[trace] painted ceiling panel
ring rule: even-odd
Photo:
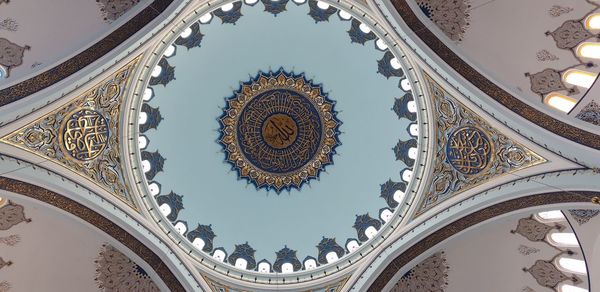
[[[0,66],[4,67],[4,78],[0,79],[0,89],[13,85],[47,70],[68,59],[94,44],[137,14],[151,2],[150,0],[90,0],[80,1],[58,0],[47,1],[25,0],[0,2]]]

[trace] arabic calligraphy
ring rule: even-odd
[[[472,127],[465,127],[460,128],[450,135],[447,144],[447,157],[449,162],[455,169],[464,174],[469,175],[480,173],[482,171],[487,167],[492,157],[492,145],[486,135],[479,129]]]
[[[78,160],[85,161],[91,160],[99,156],[106,147],[108,141],[109,133],[107,120],[97,111],[90,109],[80,109],[72,114],[64,123],[62,127],[62,142],[65,152],[69,153],[72,157]]]
[[[262,134],[263,138],[268,145],[272,147],[277,149],[281,149],[289,147],[297,138],[298,130],[297,126],[293,119],[289,116],[285,114],[275,114],[267,118],[262,128]]]
[[[245,83],[227,102],[228,106],[221,117],[221,136],[219,140],[226,154],[226,159],[238,173],[240,177],[245,178],[259,188],[273,189],[278,193],[283,189],[299,188],[304,182],[317,177],[324,167],[332,163],[332,157],[339,142],[337,138],[339,122],[333,109],[334,105],[321,90],[321,86],[315,86],[302,75],[292,75],[281,70],[277,72],[260,73],[256,78]]]

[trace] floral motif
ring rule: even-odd
[[[435,175],[432,179],[429,191],[421,202],[417,215],[421,214],[430,208],[453,195],[487,181],[491,178],[502,174],[515,171],[546,162],[546,160],[521,144],[517,143],[493,128],[480,117],[452,97],[430,78],[426,76],[426,83],[433,99],[437,118],[436,133],[436,141],[438,141],[434,170]],[[489,164],[484,171],[476,174],[467,174],[457,171],[448,161],[446,150],[450,134],[465,126],[476,127],[489,138],[492,151]]]
[[[417,3],[425,15],[431,20],[453,41],[461,41],[468,26],[469,26],[470,16],[468,13],[470,6],[470,0],[456,0],[452,1],[444,0],[418,0]]]
[[[447,273],[449,266],[447,265],[444,252],[438,252],[426,259],[404,274],[392,289],[391,292],[443,292],[447,285],[448,279]]]
[[[574,275],[570,277],[566,275],[557,268],[551,261],[541,260],[537,260],[533,266],[528,269],[523,269],[530,273],[536,280],[539,285],[553,289],[557,288],[558,284],[569,279],[575,283],[579,283],[581,280]]]
[[[520,245],[518,249],[521,254],[526,256],[532,254],[538,253],[541,250],[536,248],[523,245]]]
[[[518,221],[518,225],[516,230],[511,230],[511,233],[517,233],[523,236],[529,240],[535,242],[545,241],[547,235],[551,230],[556,229],[561,230],[563,227],[559,225],[551,226],[542,223],[536,220],[531,217],[527,218],[522,218]]]
[[[549,9],[548,10],[548,14],[553,17],[558,17],[564,14],[566,14],[574,10],[574,8],[570,7],[562,6],[558,5],[554,5]]]
[[[137,4],[139,3],[139,0],[96,0],[100,6],[101,11],[105,21],[110,22],[116,20]]]
[[[31,222],[31,219],[25,217],[24,208],[22,205],[18,205],[10,201],[8,203],[0,208],[0,230],[7,230],[16,225],[22,222],[27,222],[27,223]]]
[[[565,22],[558,28],[554,31],[545,33],[551,35],[554,39],[558,48],[565,49],[572,49],[578,46],[582,42],[594,36],[583,26],[583,25],[580,21],[574,20],[569,20]]]
[[[542,50],[541,50],[536,53],[536,57],[539,62],[550,61],[555,61],[560,59],[555,55],[549,52],[548,50],[544,49]]]
[[[17,245],[20,241],[20,237],[18,234],[15,234],[7,236],[3,237],[0,237],[0,243],[4,244],[8,246],[13,246]]]
[[[525,73],[525,76],[530,78],[531,91],[540,95],[543,96],[551,92],[556,91],[567,90],[567,88],[563,82],[560,72],[554,69],[546,69],[542,71],[534,74]]]
[[[160,291],[145,270],[111,245],[103,245],[95,262],[96,266],[96,282],[99,288],[108,291],[124,292],[129,291]]]
[[[0,21],[0,29],[1,29],[14,32],[18,30],[19,26],[19,25],[16,20],[15,20],[11,18],[7,18]]]
[[[579,225],[581,225],[586,223],[591,219],[596,216],[600,213],[600,210],[594,209],[575,209],[573,210],[569,210],[569,212],[573,218],[577,221]]]
[[[119,119],[122,99],[139,58],[136,58],[112,75],[79,96],[67,105],[58,109],[1,139],[0,141],[12,145],[63,165],[72,170],[83,175],[121,200],[135,208],[134,202],[130,195],[121,167],[121,162],[119,150],[120,132],[120,124]],[[103,151],[94,160],[82,161],[74,159],[64,152],[58,141],[60,135],[59,131],[63,123],[73,112],[84,108],[92,108],[105,117],[108,123],[108,129],[111,134]]]
[[[10,77],[10,72],[12,68],[19,66],[23,63],[24,51],[31,49],[28,45],[20,46],[11,42],[5,38],[0,38],[0,66],[6,70],[6,77]]]
[[[600,126],[600,105],[594,101],[592,101],[586,105],[575,117],[579,119],[595,125]]]

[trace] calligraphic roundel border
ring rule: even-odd
[[[332,164],[335,153],[335,148],[341,144],[338,137],[341,121],[336,118],[335,104],[323,90],[322,85],[315,85],[302,74],[289,73],[280,68],[277,72],[260,72],[252,79],[243,83],[233,96],[227,99],[227,105],[219,119],[221,125],[219,141],[226,154],[226,160],[237,173],[239,178],[247,179],[249,183],[254,184],[257,189],[261,188],[272,189],[279,193],[283,190],[299,189],[312,179],[316,179],[325,167]],[[292,105],[281,105],[282,110],[287,110],[284,114],[293,116],[299,129],[298,137],[290,146],[284,149],[266,149],[271,147],[257,139],[258,143],[251,144],[246,141],[250,134],[248,130],[253,125],[243,124],[239,120],[245,117],[249,110],[253,110],[258,115],[271,109],[261,108],[259,103],[270,94],[281,90],[295,94],[297,101],[306,103],[305,112],[313,112],[317,115],[318,121],[304,121],[302,116],[297,111],[302,109],[287,107]],[[290,157],[298,156],[306,147],[310,148],[309,155],[294,163],[294,167],[280,172],[274,168],[268,169],[264,164],[257,160],[256,154],[263,153],[262,148],[274,152],[270,157],[261,157],[268,160],[277,160],[276,154],[284,155]],[[313,140],[306,131],[313,123],[318,133],[311,133],[319,138]]]
[[[466,175],[474,175],[482,172],[488,169],[492,164],[491,162],[493,159],[491,154],[495,153],[494,144],[490,140],[488,136],[484,131],[477,127],[471,126],[464,126],[455,130],[449,135],[448,140],[446,144],[446,154],[448,162],[455,169],[459,172]],[[452,151],[451,145],[451,141],[460,133],[466,132],[464,131],[470,131],[478,133],[483,139],[487,145],[488,153],[477,153],[482,148],[476,148],[476,153],[478,157],[482,160],[484,165],[481,167],[479,167],[477,171],[470,172],[466,172],[460,167],[456,165],[455,159],[465,159],[464,155],[458,158],[457,155],[451,155]]]
[[[82,108],[78,108],[72,111],[68,114],[66,119],[62,122],[58,132],[59,140],[59,145],[64,153],[68,154],[64,156],[68,158],[83,162],[89,161],[94,159],[101,155],[104,150],[108,145],[108,140],[111,134],[110,132],[108,119],[95,109],[87,107]],[[66,130],[67,125],[73,118],[76,115],[86,111],[88,112],[92,112],[102,120],[104,121],[104,125],[106,126],[105,139],[104,143],[102,143],[101,148],[93,155],[85,159],[81,159],[73,156],[72,151],[68,150],[66,145],[67,141],[65,139]]]

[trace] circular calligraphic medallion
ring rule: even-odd
[[[282,71],[267,73],[261,73],[255,78],[243,84],[233,97],[228,99],[228,103],[224,113],[220,120],[222,125],[220,142],[227,153],[227,160],[238,172],[240,177],[247,179],[258,188],[274,189],[278,192],[284,189],[298,188],[310,179],[318,177],[319,173],[326,165],[331,164],[335,147],[339,145],[338,134],[339,120],[335,117],[334,104],[322,91],[321,87],[314,85],[302,75],[295,75]]]
[[[467,175],[471,175],[479,173],[486,169],[491,162],[493,150],[493,145],[485,133],[479,129],[474,127],[463,127],[456,130],[449,136],[446,148],[448,162],[458,171]]]
[[[102,114],[95,110],[91,109],[80,109],[73,112],[66,118],[61,126],[61,146],[65,152],[75,159],[82,161],[89,161],[99,156],[106,147],[108,142],[109,134],[108,122]]]

